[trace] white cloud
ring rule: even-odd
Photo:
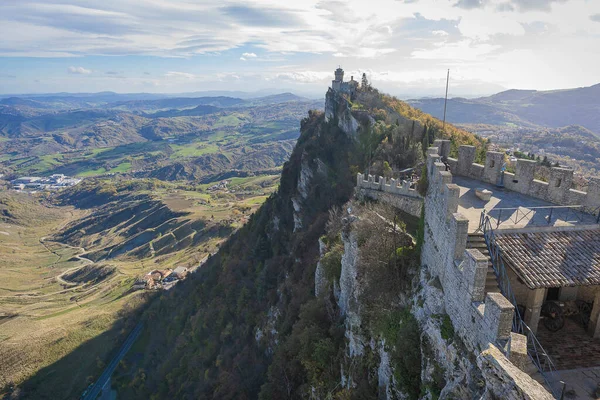
[[[93,72],[89,69],[87,69],[80,66],[79,67],[71,66],[68,68],[68,72],[72,74],[80,74],[85,75],[90,74]]]
[[[167,78],[184,79],[194,79],[196,76],[193,74],[184,72],[174,71],[170,71],[165,74],[166,79]]]
[[[342,62],[349,70],[368,69],[402,72],[402,81],[382,80],[391,83],[422,82],[422,71],[436,75],[450,67],[468,71],[472,80],[486,79],[509,87],[524,84],[577,86],[594,83],[598,78],[592,67],[600,63],[600,53],[591,50],[600,46],[600,0],[464,0],[458,8],[459,0],[427,0],[411,1],[385,0],[348,0],[344,1],[306,0],[299,2],[283,2],[279,0],[249,0],[243,3],[178,0],[24,0],[0,1],[0,36],[4,39],[0,49],[0,57],[82,57],[96,55],[125,56],[152,56],[166,58],[193,58],[200,73],[178,72],[184,66],[164,62],[141,67],[150,69],[162,87],[212,81],[227,83],[214,77],[224,68],[221,62],[204,62],[209,57],[239,58],[237,77],[256,71],[259,60],[262,66],[255,82],[275,81],[322,85],[327,84],[334,65]],[[91,74],[85,82],[95,80],[100,89],[99,70],[125,71],[131,79],[136,72],[118,64],[120,57],[111,57],[110,65],[94,65],[86,59],[63,64],[71,74]],[[292,71],[277,67],[290,63],[297,65]],[[559,78],[540,80],[538,76],[547,77],[550,70]],[[7,70],[2,72],[22,76],[21,70]],[[513,57],[509,68],[498,68]]]

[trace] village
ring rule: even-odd
[[[11,181],[13,190],[22,191],[56,190],[63,188],[74,186],[81,182],[82,179],[67,176],[63,174],[54,174],[48,177],[21,177]]]
[[[158,269],[153,270],[142,276],[139,276],[133,286],[133,290],[141,290],[145,289],[150,290],[168,290],[174,287],[178,282],[187,278],[189,274],[193,273],[207,261],[209,256],[207,255],[194,267],[190,268],[182,266],[178,266],[174,269],[169,268],[160,270]]]

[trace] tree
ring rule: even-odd
[[[388,162],[389,161],[384,161],[383,166],[383,173],[385,178],[391,178],[392,174],[392,169]]]
[[[367,78],[366,73],[363,73],[361,83],[361,88],[364,90],[368,90],[370,87],[370,85]]]

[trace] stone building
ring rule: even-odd
[[[331,88],[335,91],[341,93],[345,93],[351,96],[354,95],[358,87],[359,83],[353,79],[352,75],[349,82],[344,82],[344,72],[342,68],[338,67],[334,72],[335,79],[332,82]]]
[[[552,168],[549,183],[534,179],[534,164],[528,160],[518,160],[516,174],[504,172],[504,152],[487,152],[484,164],[474,163],[475,147],[460,146],[457,159],[449,158],[450,142],[437,140],[428,155],[429,189],[424,201],[425,215],[425,239],[422,256],[422,263],[439,278],[444,289],[446,309],[457,329],[474,348],[486,345],[486,341],[502,350],[503,342],[524,342],[534,367],[523,366],[524,370],[555,394],[560,390],[559,379],[565,380],[570,389],[590,392],[599,382],[588,382],[589,387],[582,390],[577,377],[571,384],[560,372],[564,370],[595,367],[600,369],[600,308],[600,178],[591,179],[587,193],[571,189],[573,171],[563,168]],[[488,196],[479,196],[484,191]]]
[[[471,146],[460,146],[457,159],[450,157],[450,141],[437,139],[427,154],[428,192],[422,199],[407,182],[386,181],[382,176],[376,183],[374,176],[357,175],[357,190],[368,196],[390,204],[414,215],[418,209],[414,202],[422,201],[425,218],[421,284],[425,289],[423,309],[429,309],[429,316],[444,311],[450,318],[455,330],[469,350],[478,357],[484,354],[498,368],[493,373],[502,380],[526,389],[515,398],[550,398],[559,396],[564,380],[566,388],[582,398],[591,398],[600,380],[593,377],[600,376],[600,178],[591,178],[587,193],[570,188],[574,171],[563,168],[552,168],[548,183],[534,179],[535,164],[527,160],[518,160],[515,174],[503,171],[505,153],[489,151],[483,164],[474,163],[476,148]],[[497,396],[502,389],[492,385],[487,388]]]

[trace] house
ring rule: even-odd
[[[172,272],[179,278],[177,279],[184,279],[186,276],[188,272],[188,268],[187,267],[179,266],[175,268],[176,269]]]

